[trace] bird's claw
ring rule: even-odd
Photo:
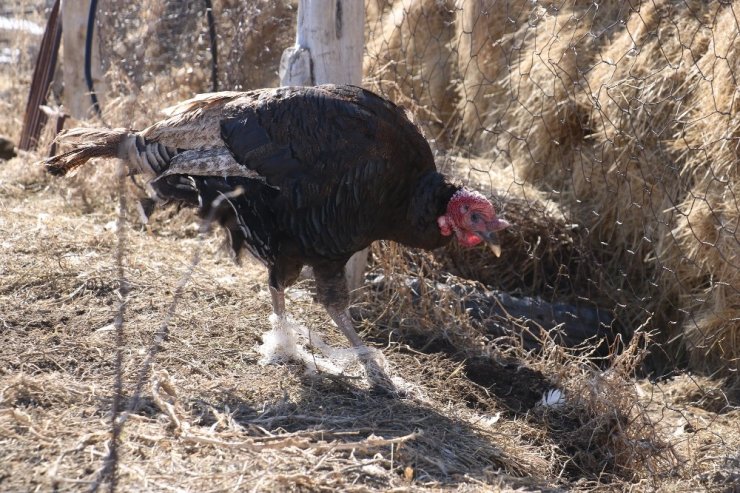
[[[381,351],[365,346],[357,348],[358,358],[365,370],[366,376],[374,391],[386,394],[397,395],[399,390],[388,375],[387,370],[388,364],[384,356]]]

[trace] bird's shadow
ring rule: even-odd
[[[199,425],[208,427],[219,418],[213,414],[213,410],[226,413],[246,430],[270,430],[275,433],[326,432],[323,439],[348,444],[356,442],[358,446],[346,452],[356,458],[375,458],[379,452],[386,459],[383,463],[389,471],[403,477],[413,471],[414,479],[423,482],[437,482],[451,486],[465,482],[471,477],[485,482],[505,480],[510,483],[547,489],[548,482],[537,469],[510,454],[512,442],[500,444],[493,430],[486,432],[486,426],[475,426],[468,420],[456,418],[455,413],[436,408],[443,406],[426,402],[422,399],[401,397],[384,392],[371,391],[358,380],[337,376],[304,375],[298,393],[282,399],[265,408],[262,403],[252,402],[230,389],[206,401],[191,401],[191,410],[200,414]],[[401,445],[367,445],[370,435],[388,440],[406,437]]]

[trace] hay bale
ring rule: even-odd
[[[595,52],[594,47],[605,40],[604,26],[612,25],[628,11],[623,2],[607,1],[596,3],[589,1],[531,3],[520,1],[493,2],[465,1],[457,21],[461,102],[459,107],[462,114],[461,132],[476,153],[487,156],[493,151],[512,152],[512,161],[520,161],[523,175],[539,178],[541,172],[556,168],[547,161],[563,154],[563,140],[583,136],[582,123],[573,120],[575,113],[574,93]]]
[[[380,34],[382,31],[382,21],[387,12],[392,6],[394,4],[394,0],[365,0],[366,39],[369,40]]]
[[[368,38],[364,65],[365,81],[368,86],[405,106],[409,107],[431,138],[437,139],[451,117],[454,109],[454,89],[452,85],[452,55],[450,44],[453,33],[448,27],[454,20],[454,5],[452,0],[399,0],[387,14],[373,12],[374,19],[368,18],[368,24],[374,30],[379,25],[380,29]]]
[[[740,243],[738,239],[738,225],[740,221],[740,208],[736,202],[740,186],[735,185],[734,189],[715,199],[714,206],[707,200],[680,221],[674,232],[682,253],[666,260],[678,264],[679,288],[681,292],[681,310],[687,314],[682,327],[692,367],[702,371],[719,372],[720,375],[736,374],[740,366],[740,267]]]
[[[740,172],[737,164],[740,157],[740,100],[737,96],[737,83],[740,72],[740,53],[736,36],[714,36],[704,54],[692,68],[692,76],[696,81],[696,88],[692,95],[692,104],[686,118],[686,122],[673,144],[675,152],[680,152],[680,165],[684,181],[692,186],[679,205],[676,223],[664,246],[666,261],[671,267],[679,267],[678,263],[669,259],[679,253],[670,247],[675,246],[686,256],[696,261],[687,264],[682,274],[692,276],[722,273],[730,264],[737,267],[738,241],[735,234],[739,212],[738,197]],[[715,32],[732,32],[740,21],[733,9],[728,7],[721,11],[712,27]],[[736,267],[724,275],[740,275]],[[737,285],[728,278],[730,284]]]
[[[693,0],[686,2],[665,1],[646,4],[632,15],[626,27],[602,53],[602,62],[596,65],[586,79],[594,96],[589,102],[593,108],[591,118],[593,148],[591,157],[582,161],[573,176],[573,198],[582,201],[580,217],[587,217],[589,213],[599,218],[591,222],[596,241],[625,245],[643,258],[654,246],[642,240],[656,241],[662,233],[660,226],[670,224],[665,212],[672,207],[681,189],[680,173],[674,164],[677,157],[669,143],[680,129],[679,115],[681,106],[691,95],[695,80],[690,71],[698,55],[705,52],[711,32],[706,27],[711,15],[716,12],[718,5],[711,6],[702,1]],[[684,48],[684,38],[691,40],[691,51]]]
[[[740,350],[740,242],[737,235],[740,222],[740,175],[737,164],[740,157],[740,101],[737,96],[737,82],[740,75],[740,50],[737,45],[737,14],[731,7],[714,4],[704,6],[704,26],[700,32],[703,50],[691,50],[692,61],[685,76],[690,88],[687,115],[673,122],[675,139],[670,144],[670,154],[677,157],[678,171],[671,171],[672,186],[679,189],[667,208],[671,220],[663,231],[656,248],[656,260],[669,274],[661,277],[661,288],[678,292],[681,312],[688,314],[682,324],[670,332],[683,332],[690,363],[695,369],[728,374],[737,373]],[[734,36],[711,36],[711,33],[735,33]]]
[[[522,57],[517,69],[512,71],[504,81],[509,90],[508,96],[514,101],[507,112],[502,115],[495,109],[484,121],[487,129],[497,129],[504,132],[501,136],[492,135],[495,145],[508,150],[519,174],[526,181],[560,186],[578,151],[583,140],[585,123],[576,102],[576,92],[582,84],[582,75],[590,57],[583,55],[591,52],[588,26],[584,25],[573,15],[546,16],[533,28],[526,27],[516,41],[521,44]],[[481,150],[489,145],[485,138],[490,136],[484,134],[479,140]]]
[[[554,41],[546,59],[558,61],[557,65],[542,63],[543,56],[536,57],[527,77],[535,89],[519,97],[529,109],[545,98],[541,112],[532,112],[540,120],[519,113],[525,123],[518,126],[528,131],[514,135],[527,141],[515,144],[514,163],[524,176],[546,180],[548,185],[562,191],[560,202],[588,234],[593,251],[611,282],[603,285],[617,303],[625,305],[624,322],[635,327],[644,323],[646,312],[655,315],[654,323],[660,324],[662,316],[670,319],[676,292],[658,289],[644,280],[656,277],[655,244],[670,224],[670,213],[665,212],[674,205],[682,185],[670,142],[679,126],[679,108],[691,96],[690,69],[697,54],[706,51],[707,43],[706,23],[718,6],[697,1],[683,2],[645,2],[632,12],[624,29],[616,32],[610,42],[602,45],[592,40],[580,20],[585,16],[572,14],[569,22],[558,32],[572,34],[574,53],[562,50],[562,42]],[[558,81],[569,81],[547,93],[540,88],[547,87],[548,76]],[[616,20],[625,14],[625,8],[612,5],[610,16]],[[686,50],[684,38],[689,38],[692,50]],[[556,20],[548,20],[557,28]],[[538,46],[537,39],[529,46]]]
[[[483,155],[505,153],[511,160],[518,181],[537,182],[542,190],[559,190],[559,207],[585,230],[593,253],[601,263],[601,287],[595,286],[597,293],[625,306],[625,324],[642,325],[649,313],[653,324],[671,337],[666,322],[680,328],[681,312],[693,314],[683,326],[689,349],[716,347],[718,366],[734,360],[737,315],[731,302],[719,307],[690,301],[707,296],[726,299],[737,298],[738,272],[736,227],[739,214],[735,187],[738,157],[737,36],[712,36],[712,32],[736,33],[737,19],[732,7],[720,2],[662,0],[636,3],[603,2],[596,11],[592,2],[570,2],[557,10],[542,4],[530,11],[527,25],[491,41],[483,24],[465,26],[461,46],[492,64],[459,67],[464,77],[462,91],[476,94],[478,98],[463,98],[465,133],[473,151]],[[721,326],[724,336],[714,335],[703,339],[702,333]],[[483,9],[487,4],[470,0],[464,7]],[[469,23],[481,14],[462,11]],[[697,353],[696,362],[706,361],[705,353]]]
[[[490,113],[492,108],[500,108],[506,98],[506,89],[499,81],[510,72],[515,61],[513,46],[515,40],[511,35],[518,31],[529,15],[533,4],[526,0],[461,0],[455,21],[457,49],[457,64],[461,80],[458,88],[459,94],[459,111],[461,115],[461,131],[468,139],[477,134],[485,125],[485,116]]]
[[[509,96],[514,102],[503,116],[495,110],[485,118],[486,128],[505,132],[500,136],[493,135],[494,144],[510,152],[517,171],[525,180],[560,189],[567,187],[572,171],[583,158],[584,148],[588,148],[584,140],[589,131],[588,118],[588,106],[583,106],[583,94],[590,94],[586,76],[607,36],[599,30],[602,24],[616,23],[625,17],[627,9],[622,2],[601,2],[597,9],[592,2],[575,2],[568,9],[552,10],[541,9],[536,18],[530,20],[531,26],[524,27],[515,35],[520,53],[518,65],[504,81],[509,90]],[[479,141],[479,148],[485,151],[491,144],[490,139]]]

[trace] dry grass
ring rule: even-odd
[[[692,67],[691,76],[697,80],[692,106],[685,125],[674,144],[674,152],[680,153],[683,180],[691,187],[677,208],[677,216],[672,230],[666,233],[659,247],[658,257],[679,279],[683,306],[692,313],[682,326],[694,366],[705,370],[725,372],[728,366],[736,370],[740,363],[740,243],[737,233],[740,222],[740,177],[738,171],[738,158],[740,154],[740,101],[737,96],[737,82],[734,76],[740,67],[740,53],[737,46],[740,16],[735,7],[717,11],[710,21],[711,34],[706,51]]]
[[[469,152],[494,160],[509,160],[515,172],[515,182],[531,184],[550,195],[569,223],[578,225],[588,243],[594,272],[586,275],[597,287],[592,296],[609,300],[623,326],[631,331],[647,322],[661,333],[658,340],[679,342],[665,349],[673,365],[685,350],[694,369],[736,376],[738,357],[738,262],[737,143],[737,49],[738,3],[677,1],[594,2],[590,1],[545,2],[483,1],[462,2],[457,17],[460,88],[460,135]]]
[[[212,62],[203,3],[155,2],[150,9],[142,9],[137,5],[118,0],[108,0],[100,28],[107,71],[106,78],[109,89],[103,119],[108,125],[142,128],[149,122],[161,117],[159,110],[197,94],[210,91],[212,86],[211,72]],[[279,85],[278,71],[282,48],[295,42],[294,20],[298,4],[290,0],[262,0],[248,3],[226,0],[213,3],[218,39],[218,69],[220,90],[246,90]]]
[[[387,290],[367,292],[359,306],[366,340],[381,345],[395,372],[414,389],[406,399],[372,394],[361,381],[329,375],[306,375],[299,365],[260,367],[255,347],[268,327],[269,299],[261,269],[250,265],[236,269],[215,237],[205,241],[203,258],[184,292],[165,343],[147,380],[141,409],[129,418],[122,437],[120,485],[125,489],[159,491],[170,487],[224,490],[247,485],[263,489],[422,490],[453,486],[462,490],[563,487],[581,489],[627,485],[639,490],[729,484],[733,447],[740,445],[732,424],[737,417],[716,382],[687,383],[667,396],[670,381],[657,386],[634,378],[645,343],[638,338],[622,353],[600,364],[545,340],[541,353],[524,352],[519,345],[485,340],[456,308],[460,300],[449,292],[437,306],[414,303],[403,288],[390,282],[408,272],[408,266],[378,264],[389,280]],[[119,298],[114,262],[116,241],[114,201],[68,197],[66,183],[49,181],[26,155],[2,166],[0,180],[3,198],[0,303],[3,355],[0,359],[0,435],[4,489],[86,489],[103,463],[110,439],[107,417],[112,396],[113,318]],[[129,398],[143,357],[199,242],[193,215],[160,210],[147,228],[137,224],[131,209],[125,272],[132,287],[125,324],[124,383]],[[306,293],[304,284],[290,297],[290,310],[311,328],[332,333],[330,342],[341,343],[323,312]],[[567,398],[563,407],[545,408],[537,404],[544,391],[560,388]],[[77,185],[91,195],[100,182],[80,175]],[[404,257],[377,249],[379,263]],[[694,405],[707,408],[698,419],[688,412]],[[701,452],[692,445],[695,433],[701,433]],[[666,419],[667,408],[684,410]],[[653,396],[661,391],[661,406]],[[699,423],[711,418],[711,427]]]
[[[378,32],[373,32],[367,44],[364,65],[364,73],[370,88],[386,95],[400,104],[412,107],[418,119],[431,138],[439,139],[446,136],[444,131],[450,122],[454,106],[454,90],[451,60],[453,56],[451,49],[452,31],[446,28],[454,21],[454,2],[435,0],[405,0],[396,3],[390,11],[376,20],[368,19],[370,27],[376,23],[380,25]]]
[[[464,0],[456,16],[456,28],[457,64],[461,80],[460,87],[460,105],[461,119],[460,128],[469,130],[468,138],[475,138],[485,126],[484,121],[492,108],[501,107],[502,111],[513,103],[506,95],[506,88],[497,83],[509,72],[511,64],[516,63],[511,58],[511,35],[528,17],[532,3],[522,0],[485,1],[473,0]]]
[[[447,2],[370,1],[369,24],[400,49],[399,66],[383,76],[418,116],[447,124],[448,115],[468,121],[456,137],[482,158],[463,154],[452,139],[441,142],[455,151],[439,157],[441,168],[490,195],[516,227],[502,234],[505,258],[494,260],[486,250],[419,252],[384,243],[374,245],[371,273],[353,311],[365,340],[382,351],[409,390],[403,397],[376,394],[352,374],[307,374],[300,364],[260,366],[256,346],[269,326],[270,299],[263,270],[254,263],[236,267],[221,246],[220,233],[198,240],[199,222],[191,210],[158,209],[147,226],[140,224],[134,201],[129,199],[125,270],[131,289],[126,307],[123,378],[126,403],[131,401],[143,361],[198,248],[203,256],[182,293],[165,341],[144,381],[141,407],[128,418],[121,439],[120,490],[393,491],[562,491],[732,491],[740,478],[739,392],[727,372],[738,348],[737,237],[737,99],[735,86],[726,83],[737,70],[736,42],[710,32],[730,32],[738,14],[731,9],[689,2],[633,2],[626,27],[606,21],[627,14],[610,2],[532,2],[455,2],[455,34]],[[41,155],[23,154],[9,163],[0,162],[0,412],[0,490],[87,490],[103,465],[111,444],[110,421],[114,374],[114,318],[122,295],[115,265],[117,233],[115,162],[90,166],[71,179],[51,181],[35,163]],[[613,308],[632,337],[598,357],[593,344],[565,349],[532,321],[507,317],[510,334],[495,339],[466,313],[466,297],[494,287],[519,295]],[[194,42],[193,54],[148,77],[140,66],[110,64],[110,91],[104,117],[109,124],[142,127],[159,118],[158,109],[209,87],[207,49]],[[290,3],[249,3],[262,11],[245,38],[224,33],[229,86],[271,83],[276,51],[270,39],[284,39]],[[644,380],[646,357],[660,348],[646,330],[658,313],[656,291],[688,313],[681,327],[696,367],[725,370],[718,379],[677,371],[659,381]],[[289,292],[289,311],[336,346],[345,343],[312,297],[309,280]],[[24,102],[30,64],[0,73],[10,111],[0,113],[0,131],[15,137]],[[137,33],[150,41],[165,35],[164,25],[120,31],[138,57],[166,58],[169,47],[135,42]],[[639,39],[644,63],[631,66],[626,30]],[[641,227],[657,245],[630,255]],[[238,22],[230,2],[215,2],[219,19]],[[663,212],[665,190],[681,191],[672,212]],[[608,215],[623,204],[625,183],[633,187],[633,200],[617,217]],[[458,73],[459,102],[441,81]],[[691,51],[674,43],[675,33],[692,33]],[[643,103],[624,113],[617,93]],[[651,121],[675,126],[658,136],[650,134]],[[563,400],[546,406],[541,398],[556,388]],[[524,333],[540,338],[537,350],[525,350]],[[445,60],[440,79],[422,80],[436,71],[435,56]],[[253,58],[268,69],[242,75]],[[663,102],[686,101],[685,115]],[[126,192],[131,199],[142,193],[131,183]],[[666,188],[641,196],[647,184]],[[654,53],[659,40],[667,42],[664,55]],[[52,136],[47,128],[40,147],[45,150]],[[675,160],[677,171],[666,167],[665,157]]]

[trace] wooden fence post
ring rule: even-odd
[[[62,4],[62,18],[63,32],[62,36],[63,56],[64,106],[67,114],[79,120],[87,119],[94,115],[90,92],[85,79],[85,50],[87,29],[91,0],[64,0]],[[95,35],[93,42],[91,73],[94,89],[102,103],[102,96],[105,92],[99,48],[99,43]]]
[[[328,83],[362,85],[362,67],[364,44],[364,0],[300,0],[298,11],[297,40],[295,45],[285,50],[282,56],[280,67],[281,85],[314,85]],[[348,263],[346,271],[349,288],[353,290],[361,286],[367,261],[368,249],[355,254]]]

